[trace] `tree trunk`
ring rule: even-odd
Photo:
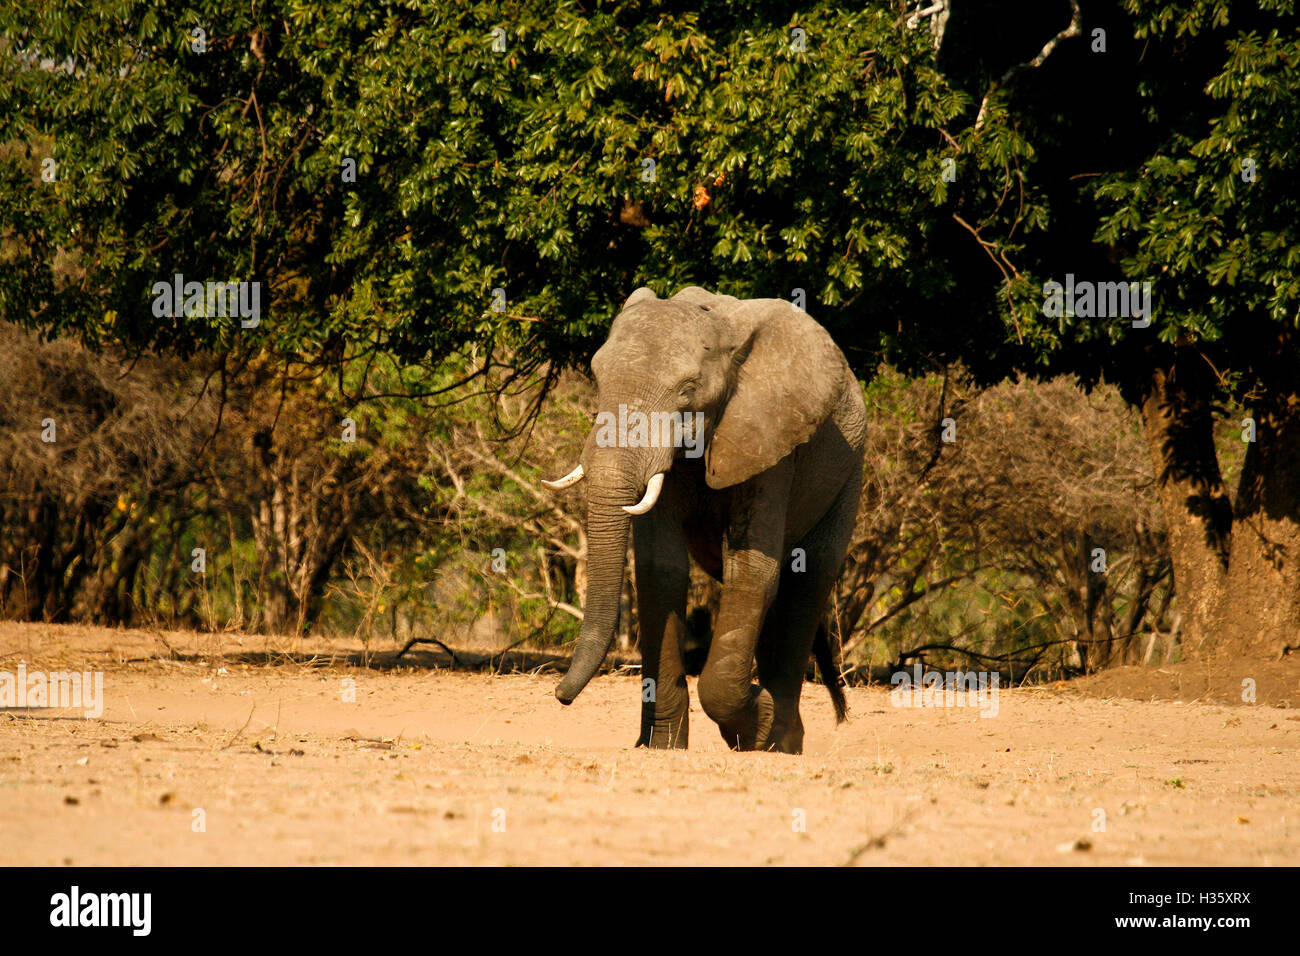
[[[1213,651],[1216,656],[1244,657],[1279,656],[1289,648],[1300,648],[1300,453],[1300,393],[1265,393],[1253,410],[1257,439],[1248,446],[1234,511],[1233,530],[1226,583],[1217,608]]]
[[[1149,381],[1141,408],[1146,437],[1155,469],[1156,483],[1166,525],[1175,586],[1182,619],[1182,639],[1185,652],[1194,657],[1213,647],[1217,606],[1226,582],[1232,526],[1232,508],[1221,478],[1213,437],[1213,413],[1208,366],[1200,356],[1180,348],[1169,368],[1157,368]]]

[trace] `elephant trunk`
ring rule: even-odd
[[[611,500],[594,487],[589,490],[587,541],[588,553],[588,580],[583,622],[568,671],[557,687],[555,696],[564,704],[569,704],[577,697],[601,666],[613,641],[622,589],[630,516],[621,510],[622,505],[637,501],[633,496],[618,496]]]
[[[588,481],[587,559],[588,573],[584,618],[568,671],[556,688],[556,697],[564,704],[570,704],[582,691],[601,666],[613,642],[618,619],[631,517],[626,509],[644,505],[652,488],[656,495],[664,479],[654,480],[654,475],[671,467],[673,449],[638,450],[614,447],[603,448],[590,439],[583,457],[584,473]]]

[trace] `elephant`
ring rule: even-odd
[[[850,544],[861,492],[866,413],[861,386],[827,331],[803,311],[779,299],[740,299],[691,286],[664,300],[643,286],[627,299],[590,364],[598,390],[599,414],[575,469],[546,488],[556,492],[587,481],[588,586],[583,620],[569,667],[554,692],[563,705],[571,704],[600,668],[615,636],[629,528],[633,539],[643,680],[639,747],[687,748],[690,695],[685,677],[686,599],[691,558],[722,585],[722,597],[697,689],[701,706],[732,749],[802,753],[804,731],[798,708],[805,671],[814,652],[840,723],[847,715],[842,682],[824,622],[827,601]]]

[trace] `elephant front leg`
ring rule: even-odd
[[[646,605],[640,603],[641,622],[640,629],[642,650],[641,727],[637,745],[660,749],[686,749],[689,737],[689,696],[682,659],[685,632],[684,613],[674,609],[664,615],[656,608],[650,611],[648,622]],[[684,605],[686,588],[683,583],[681,597]],[[638,572],[638,583],[643,579]]]
[[[775,591],[775,573],[769,586],[766,582],[768,575],[757,570],[746,575],[747,580],[724,587],[717,625],[707,661],[699,680],[700,705],[718,725],[723,738],[734,750],[767,749],[775,715],[774,703],[769,691],[753,682],[755,650],[764,614]]]
[[[641,706],[641,727],[637,746],[684,749],[688,746],[689,697],[684,668],[685,614],[689,576],[689,563],[684,542],[667,527],[646,527],[650,515],[635,526],[636,579],[638,596],[639,638],[642,661]]]
[[[787,463],[760,475],[734,494],[723,556],[723,592],[709,656],[699,681],[700,705],[717,724],[727,745],[739,750],[768,749],[776,714],[772,693],[754,682],[755,652],[766,614],[777,593],[786,504],[792,474]]]

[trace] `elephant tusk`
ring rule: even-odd
[[[623,506],[623,510],[632,515],[644,515],[653,508],[659,496],[664,482],[665,474],[660,472],[651,477],[647,485],[645,494],[641,501],[635,506]]]
[[[575,469],[565,476],[555,481],[542,480],[541,484],[550,491],[560,491],[570,487],[583,479],[584,475],[584,469],[581,463]]]

